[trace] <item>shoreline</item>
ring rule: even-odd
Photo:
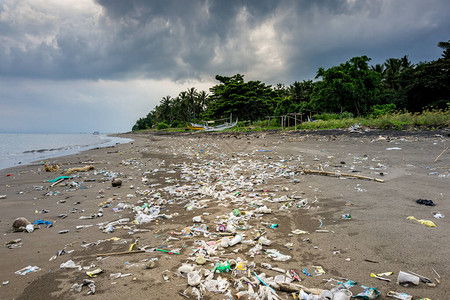
[[[405,133],[397,135],[387,132],[351,133],[339,131],[317,132],[270,132],[194,134],[184,133],[176,134],[122,133],[118,137],[134,137],[134,142],[89,150],[72,155],[55,158],[52,162],[61,163],[64,169],[92,164],[95,171],[74,173],[72,178],[52,188],[44,181],[63,175],[62,171],[54,173],[44,172],[36,165],[18,166],[0,171],[0,186],[4,187],[5,199],[0,199],[1,215],[2,245],[13,239],[22,238],[22,247],[14,249],[1,248],[0,254],[3,270],[0,280],[10,282],[0,287],[3,297],[10,299],[78,299],[86,298],[87,287],[80,293],[70,291],[70,287],[87,277],[85,271],[101,268],[104,272],[94,279],[96,286],[95,299],[116,299],[118,294],[145,299],[151,292],[153,299],[180,298],[178,292],[187,289],[187,279],[175,275],[183,262],[191,263],[191,253],[196,247],[194,240],[218,241],[217,235],[186,237],[172,234],[193,225],[192,218],[201,214],[210,233],[216,232],[217,221],[237,209],[250,212],[257,206],[266,205],[273,211],[269,214],[247,219],[248,229],[241,231],[247,239],[253,239],[256,229],[263,229],[273,244],[263,249],[273,248],[293,258],[285,262],[276,262],[263,253],[250,257],[251,245],[241,244],[224,249],[218,247],[216,255],[226,259],[245,259],[249,264],[255,261],[257,273],[265,272],[267,276],[276,276],[274,272],[260,267],[262,261],[283,269],[296,268],[304,286],[331,289],[323,279],[348,278],[376,288],[383,293],[378,299],[389,299],[385,294],[390,290],[405,292],[415,296],[443,300],[450,285],[446,280],[450,275],[446,248],[450,246],[448,189],[449,173],[450,162],[448,152],[432,163],[449,141],[448,132]],[[434,279],[431,266],[442,276],[440,284],[433,288],[423,285],[405,288],[395,283],[398,272],[409,270]],[[141,206],[145,203],[159,206],[170,219],[165,218],[139,225],[133,223],[136,214],[125,205]],[[383,179],[385,183],[295,173],[293,178],[289,171],[304,168],[353,173]],[[96,259],[98,254],[125,251],[137,240],[139,246],[180,248],[180,255],[154,252]],[[54,222],[53,227],[36,229],[32,234],[10,232],[12,221],[19,216],[30,220],[45,219]],[[129,217],[129,222],[109,233],[103,233],[96,224],[114,221]],[[60,269],[59,265],[70,259],[84,267],[96,265],[88,270]],[[392,283],[383,282],[369,276],[371,272],[379,273],[393,270]],[[405,218],[411,216],[435,221],[437,227],[432,229]],[[310,277],[300,273],[305,267],[312,272],[317,265],[322,266],[326,274]],[[29,265],[41,267],[41,271],[21,276],[13,273]],[[78,218],[98,213],[101,204],[109,199],[111,205],[103,208],[103,216],[93,219]],[[111,187],[109,174],[116,174],[124,181],[121,188]],[[414,202],[420,198],[433,200],[437,207],[427,207]],[[61,249],[75,250],[52,261],[48,260]],[[185,210],[190,200],[208,207]],[[145,259],[156,258],[154,269],[145,269]],[[110,279],[110,275],[118,272],[133,274],[125,278]],[[447,217],[439,220],[433,218],[431,211],[441,211]],[[309,208],[298,206],[300,199],[308,199]],[[307,235],[291,234],[296,229],[308,231]],[[161,274],[167,269],[170,282],[166,282]],[[351,214],[352,220],[341,220],[342,214]],[[215,294],[208,292],[203,299],[213,299]],[[282,299],[289,299],[288,293],[278,292]],[[276,228],[267,228],[263,223],[278,224]],[[232,274],[222,273],[222,277],[236,279]],[[80,245],[104,241],[86,248]],[[293,243],[292,250],[285,247],[285,243]],[[90,227],[75,229],[79,225],[94,225]],[[6,170],[15,174],[6,178]],[[57,218],[61,214],[67,214],[66,219]],[[293,205],[280,210],[287,202]],[[274,201],[285,197],[290,201]],[[63,230],[70,230],[65,234],[57,234]],[[317,229],[329,231],[320,234]],[[211,269],[208,262],[203,268]],[[113,237],[121,239],[105,241]]]
[[[16,153],[13,155],[19,155],[37,153],[44,154],[42,158],[35,159],[31,157],[30,158],[26,158],[14,163],[14,165],[0,168],[2,170],[33,164],[37,164],[39,160],[40,161],[46,161],[60,157],[70,155],[74,155],[80,152],[87,151],[92,149],[99,148],[109,147],[116,144],[124,143],[128,143],[132,141],[126,141],[122,142],[116,141],[113,139],[112,140],[98,144],[84,146],[80,146],[81,149],[74,147],[65,148],[63,147],[57,149],[53,149],[27,150],[21,153]],[[102,139],[106,138],[114,138],[125,139],[119,136],[119,134],[109,134],[101,137]],[[56,151],[54,153],[51,151]]]

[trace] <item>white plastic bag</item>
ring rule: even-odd
[[[196,286],[200,284],[201,280],[201,276],[198,271],[192,271],[187,274],[188,279],[188,284],[191,286]]]

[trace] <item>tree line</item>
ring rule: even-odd
[[[371,59],[366,56],[354,57],[344,63],[327,69],[319,68],[316,74],[315,80],[296,81],[288,86],[280,83],[274,86],[268,85],[260,81],[244,81],[244,75],[238,74],[230,77],[218,75],[215,78],[219,83],[211,88],[209,92],[199,91],[194,87],[182,92],[176,97],[167,96],[162,98],[159,104],[143,118],[138,119],[132,129],[137,130],[148,129],[159,123],[165,123],[172,127],[184,127],[186,122],[193,122],[201,120],[213,120],[228,118],[231,114],[239,119],[252,122],[264,119],[268,116],[278,116],[309,111],[335,113],[357,116],[367,116],[377,111],[395,110],[417,112],[430,108],[448,109],[450,102],[450,41],[437,43],[443,50],[441,57],[433,61],[414,64],[405,56],[401,58],[389,58],[383,64],[369,65]]]

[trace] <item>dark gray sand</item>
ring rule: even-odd
[[[292,258],[286,261],[274,261],[262,251],[252,258],[249,251],[254,245],[243,243],[224,249],[218,246],[213,256],[222,262],[238,258],[257,265],[250,271],[273,276],[280,274],[260,267],[263,261],[279,268],[296,270],[305,287],[331,289],[336,281],[350,279],[381,291],[380,299],[393,299],[385,296],[388,291],[406,292],[415,298],[450,299],[450,199],[450,151],[444,152],[435,163],[436,158],[449,144],[448,132],[405,133],[399,132],[350,133],[343,131],[277,133],[147,134],[125,134],[135,142],[107,148],[97,149],[49,161],[61,165],[61,172],[45,172],[41,164],[33,164],[0,171],[0,195],[7,195],[0,201],[1,215],[0,282],[10,282],[0,286],[0,299],[185,299],[178,293],[188,288],[187,279],[178,275],[178,268],[185,262],[196,264],[189,259],[202,240],[212,245],[222,238],[218,235],[181,236],[182,229],[193,226],[193,217],[202,215],[209,232],[216,233],[216,229],[236,208],[243,212],[250,212],[265,204],[272,213],[250,217],[237,231],[248,241],[253,240],[258,229],[263,229],[272,244],[262,249],[276,249]],[[133,223],[136,214],[131,208],[146,203],[159,204],[162,213],[172,218],[162,218],[143,224]],[[432,288],[422,282],[417,286],[402,287],[396,283],[399,271],[411,271],[441,282]],[[42,225],[32,233],[12,232],[11,227],[16,217],[24,217],[33,222],[39,218],[55,223],[50,229]],[[139,248],[181,249],[179,255],[162,252],[147,252],[97,258],[98,254],[127,251],[137,239]],[[84,287],[81,293],[70,291],[71,286],[89,278],[85,273],[98,268],[105,271],[95,278],[96,294],[87,296],[88,287]],[[321,170],[383,179],[384,183],[362,179],[300,174],[301,169]],[[64,169],[94,165],[94,171],[72,173],[74,177],[53,187],[45,181],[64,175]],[[113,233],[103,233],[97,224],[114,221],[128,217],[130,222],[114,227]],[[394,272],[389,283],[370,277],[371,273]],[[14,272],[28,266],[37,266],[42,270],[21,276]],[[60,269],[60,265],[70,259],[86,269]],[[111,205],[103,208],[103,216],[93,219],[78,219],[97,213],[104,202],[109,199]],[[110,174],[116,174],[124,181],[120,188],[111,188]],[[314,266],[322,266],[325,274],[309,277],[301,272],[305,268],[314,275]],[[23,246],[10,250],[3,244],[15,239],[22,239]],[[408,216],[433,221],[438,227],[428,227],[414,220],[407,220]],[[226,295],[206,292],[203,299],[229,299]],[[436,203],[434,207],[417,204],[416,199],[428,199]],[[214,275],[229,279],[230,284],[236,277],[232,272]],[[150,258],[157,258],[154,269],[146,269],[145,265]],[[193,199],[204,208],[185,209]],[[294,299],[291,294],[278,291],[277,295],[283,299]],[[110,279],[111,274],[120,272],[131,276]],[[64,248],[73,252],[50,259]],[[213,269],[213,261],[195,269]],[[438,211],[446,217],[435,219],[431,213]],[[305,230],[307,234],[291,234],[296,229]],[[342,220],[342,214],[351,214],[351,220]],[[94,225],[86,228],[76,229],[78,225]],[[307,199],[308,205],[300,206],[302,199]],[[234,300],[237,290],[230,287]],[[286,243],[294,243],[290,250]],[[85,245],[103,240],[96,245]],[[277,228],[267,227],[277,223]]]

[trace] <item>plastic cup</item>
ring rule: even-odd
[[[397,281],[398,284],[411,283],[415,285],[418,285],[420,280],[421,279],[417,276],[401,271],[400,270]]]

